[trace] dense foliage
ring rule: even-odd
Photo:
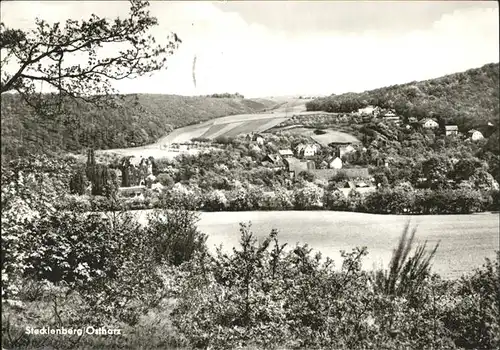
[[[435,251],[426,254],[425,247],[420,245],[410,257],[413,236],[403,236],[388,271],[365,272],[361,268],[362,258],[368,253],[364,248],[342,253],[343,261],[337,268],[332,260],[323,258],[305,245],[288,248],[278,242],[277,231],[273,232],[259,244],[247,226],[242,226],[240,246],[228,254],[219,249],[215,256],[200,255],[183,266],[184,274],[177,294],[179,301],[173,313],[174,323],[193,347],[218,349],[242,347],[273,348],[347,348],[351,349],[448,348],[494,348],[499,345],[498,331],[499,301],[493,299],[499,294],[498,277],[498,263],[489,262],[474,274],[457,281],[445,281],[431,274],[429,263]],[[477,292],[485,299],[473,299]]]
[[[395,109],[396,113],[407,118],[413,117],[420,119],[427,117],[435,117],[444,123],[457,124],[462,132],[472,128],[481,129],[485,127],[488,122],[497,123],[499,115],[499,63],[488,64],[483,67],[424,81],[386,87],[360,93],[349,93],[321,98],[311,101],[306,104],[308,110],[346,113],[353,112],[369,105]]]
[[[89,319],[79,318],[80,326],[91,320],[96,325],[112,320],[135,324],[142,313],[160,301],[164,294],[161,266],[178,265],[191,258],[194,252],[205,252],[205,236],[196,229],[196,214],[175,208],[151,215],[149,227],[142,226],[132,214],[120,211],[120,204],[103,198],[107,203],[103,206],[114,211],[91,212],[78,206],[66,207],[64,211],[56,209],[65,191],[59,184],[58,175],[62,173],[51,174],[50,170],[54,169],[54,162],[47,161],[35,164],[38,176],[23,175],[23,170],[2,172],[2,298],[17,300],[23,292],[23,286],[26,281],[44,284],[48,283],[63,288],[65,295],[76,294],[78,301],[77,306]]]

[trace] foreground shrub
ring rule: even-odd
[[[415,206],[413,212],[427,214],[467,214],[483,210],[484,200],[482,193],[480,191],[464,189],[457,189],[455,190],[442,190],[432,191],[428,190],[424,191],[416,191]]]
[[[220,211],[226,209],[228,205],[228,201],[224,192],[220,190],[214,190],[205,194],[203,202],[203,209],[209,211]]]
[[[500,209],[500,191],[498,190],[492,190],[494,191],[490,191],[491,201],[491,203],[489,207],[489,210],[494,211],[499,211]]]
[[[439,245],[438,243],[430,253],[425,253],[426,244],[419,245],[411,258],[409,255],[411,251],[416,231],[416,227],[410,231],[409,222],[405,227],[397,247],[394,251],[389,267],[389,271],[378,271],[374,276],[375,289],[384,294],[412,299],[412,295],[418,295],[426,279],[431,276],[430,263],[435,254]]]
[[[395,252],[388,271],[369,273],[361,270],[362,257],[367,254],[366,249],[354,249],[351,253],[342,252],[343,263],[336,269],[333,261],[314,253],[306,246],[298,246],[285,251],[286,245],[280,245],[275,230],[259,244],[247,225],[242,225],[240,246],[228,254],[219,249],[215,256],[200,254],[181,267],[182,274],[176,296],[178,301],[173,314],[175,325],[193,347],[219,349],[243,347],[270,348],[346,348],[350,349],[451,348],[495,348],[498,344],[498,322],[494,320],[498,313],[498,285],[498,268],[488,267],[467,282],[444,281],[431,273],[430,262],[437,248],[428,253],[422,245],[410,256],[415,232],[407,227]]]
[[[305,183],[304,187],[294,189],[293,193],[295,204],[295,208],[299,210],[310,210],[322,208],[323,204],[324,190],[316,185],[311,183]]]
[[[23,241],[21,248],[25,255],[23,261],[25,265],[24,276],[40,281],[48,281],[66,286],[69,292],[77,292],[88,308],[97,314],[106,315],[132,323],[136,322],[138,316],[149,307],[151,302],[158,297],[157,293],[161,291],[161,281],[156,272],[153,245],[145,239],[144,231],[131,215],[122,213],[112,213],[108,216],[101,214],[87,214],[72,212],[43,215],[40,219],[26,223],[24,228],[29,233]]]
[[[197,252],[206,252],[206,242],[207,236],[199,231],[196,226],[198,219],[198,213],[177,208],[170,210],[158,210],[149,215],[148,221],[148,225],[145,231],[145,239],[151,247],[151,254],[156,264],[165,264],[177,266],[191,259]]]
[[[454,342],[458,347],[465,348],[490,349],[498,349],[500,346],[500,328],[499,324],[500,316],[500,267],[500,254],[498,251],[496,261],[492,261],[488,259],[481,269],[476,270],[472,275],[462,277],[453,287],[449,289],[450,297],[450,304],[446,305],[443,320],[447,328],[451,331]]]
[[[339,190],[334,190],[326,193],[324,198],[325,206],[327,209],[331,210],[344,211],[349,209],[349,204],[348,200],[343,193]]]
[[[406,213],[413,209],[414,205],[414,194],[412,190],[406,190],[403,188],[399,188],[391,189],[383,187],[367,195],[365,199],[365,210],[371,213],[384,213],[399,214]]]

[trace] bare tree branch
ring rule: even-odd
[[[44,98],[36,93],[34,82],[45,82],[58,92],[61,101],[62,97],[80,99],[94,103],[112,101],[109,97],[117,94],[110,82],[141,76],[165,68],[167,57],[173,54],[181,41],[175,33],[164,45],[156,44],[155,38],[147,34],[150,29],[157,25],[157,20],[147,12],[148,1],[130,0],[130,13],[127,19],[113,19],[101,18],[94,14],[87,20],[77,21],[68,19],[63,26],[59,22],[50,24],[40,19],[36,19],[36,29],[28,31],[8,28],[2,23],[0,27],[0,40],[2,77],[0,83],[0,93],[14,91],[20,94],[29,105],[41,111],[48,106],[43,103]],[[77,64],[64,65],[71,59],[75,59],[75,53],[86,57]],[[17,66],[11,73],[4,72],[4,68],[13,64]],[[103,55],[103,48],[115,49],[113,54]]]

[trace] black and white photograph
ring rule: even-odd
[[[118,1],[38,1],[0,0],[1,178],[1,350],[102,349],[242,349],[388,349],[500,349],[500,142],[500,50],[499,5],[498,1]]]

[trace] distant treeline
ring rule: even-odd
[[[348,113],[356,111],[369,105],[395,109],[396,113],[406,118],[413,117],[420,119],[430,117],[436,118],[442,123],[457,124],[461,131],[484,126],[489,122],[497,122],[499,115],[499,63],[492,63],[476,69],[471,69],[461,73],[457,73],[434,79],[386,87],[360,93],[347,93],[339,95],[334,95],[307,102],[306,106],[308,111],[321,111],[341,113]]]
[[[206,95],[206,97],[217,98],[239,98],[243,99],[244,97],[244,95],[240,94],[237,92],[233,94],[229,93],[217,93],[209,95]]]

